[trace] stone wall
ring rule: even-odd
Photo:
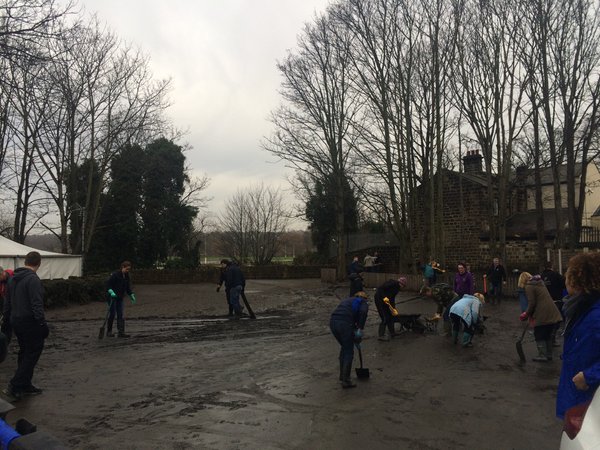
[[[218,266],[204,266],[196,270],[163,270],[137,269],[131,272],[131,276],[132,282],[138,284],[192,284],[210,282],[218,283],[220,272]],[[321,278],[321,266],[273,265],[268,266],[246,266],[242,267],[242,271],[247,279],[286,279]]]

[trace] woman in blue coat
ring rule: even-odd
[[[566,284],[569,297],[564,306],[565,321],[563,361],[558,390],[556,412],[557,416],[563,420],[566,411],[572,407],[591,400],[600,383],[600,253],[585,253],[571,257],[566,275]]]
[[[351,380],[351,371],[354,352],[354,345],[361,342],[368,312],[367,294],[363,291],[359,291],[354,296],[342,301],[333,312],[330,319],[330,328],[334,336],[340,345],[339,359],[340,369],[340,374],[339,378],[342,383],[342,388],[351,388],[356,386]]]

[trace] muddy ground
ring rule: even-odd
[[[362,350],[372,377],[354,389],[342,390],[338,383],[337,344],[328,330],[329,314],[347,288],[334,289],[315,280],[271,281],[249,280],[246,293],[259,319],[234,321],[225,319],[226,306],[223,292],[216,294],[214,285],[136,286],[137,304],[125,306],[130,339],[97,338],[106,306],[99,303],[46,312],[53,327],[34,377],[34,384],[45,389],[42,395],[23,399],[8,416],[9,424],[24,416],[75,449],[534,449],[558,449],[562,424],[553,416],[560,360],[544,366],[530,361],[520,367],[514,345],[521,331],[517,301],[506,301],[500,306],[487,305],[484,314],[490,316],[485,335],[476,337],[474,349],[456,347],[440,334],[407,332],[389,343],[376,340],[378,317],[372,306]],[[435,308],[430,299],[402,303],[401,312],[431,315]],[[7,382],[15,369],[16,345],[0,369],[0,381]],[[524,347],[529,359],[534,353],[534,340],[529,334]],[[399,302],[415,294],[400,294]]]

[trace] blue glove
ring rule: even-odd
[[[357,345],[358,344],[362,341],[363,334],[362,330],[358,329],[354,331],[354,341]]]
[[[117,294],[115,293],[113,289],[108,289],[108,292],[110,296],[114,299],[118,298],[117,297]]]
[[[131,301],[131,304],[135,304],[136,302],[136,298],[134,293],[131,293],[130,297]]]

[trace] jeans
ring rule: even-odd
[[[518,293],[521,312],[523,312],[527,311],[528,307],[528,300],[524,290],[519,290]]]
[[[121,298],[118,298],[109,300],[110,310],[107,325],[107,330],[112,330],[113,322],[116,314],[118,322],[123,320],[124,304],[124,300]]]
[[[243,288],[240,284],[239,286],[232,287],[229,292],[229,301],[231,306],[236,314],[241,314],[241,309],[239,301],[240,297]]]
[[[336,320],[330,320],[330,328],[334,336],[340,345],[341,347],[339,355],[341,365],[352,364],[354,351],[354,326],[347,322]]]
[[[461,324],[463,325],[463,332],[473,335],[475,334],[475,328],[473,325],[469,324],[460,316],[451,312],[449,316],[452,323],[452,327],[453,333],[458,334]]]
[[[31,386],[34,369],[43,351],[45,338],[44,331],[48,329],[43,327],[32,319],[23,321],[13,321],[12,325],[19,344],[18,360],[18,365],[15,373],[13,377],[10,381],[10,385],[13,391],[18,392],[23,390]]]
[[[497,283],[491,283],[490,292],[489,291],[490,296],[498,300],[500,300],[502,296],[502,290],[503,284],[504,283],[501,282]]]

